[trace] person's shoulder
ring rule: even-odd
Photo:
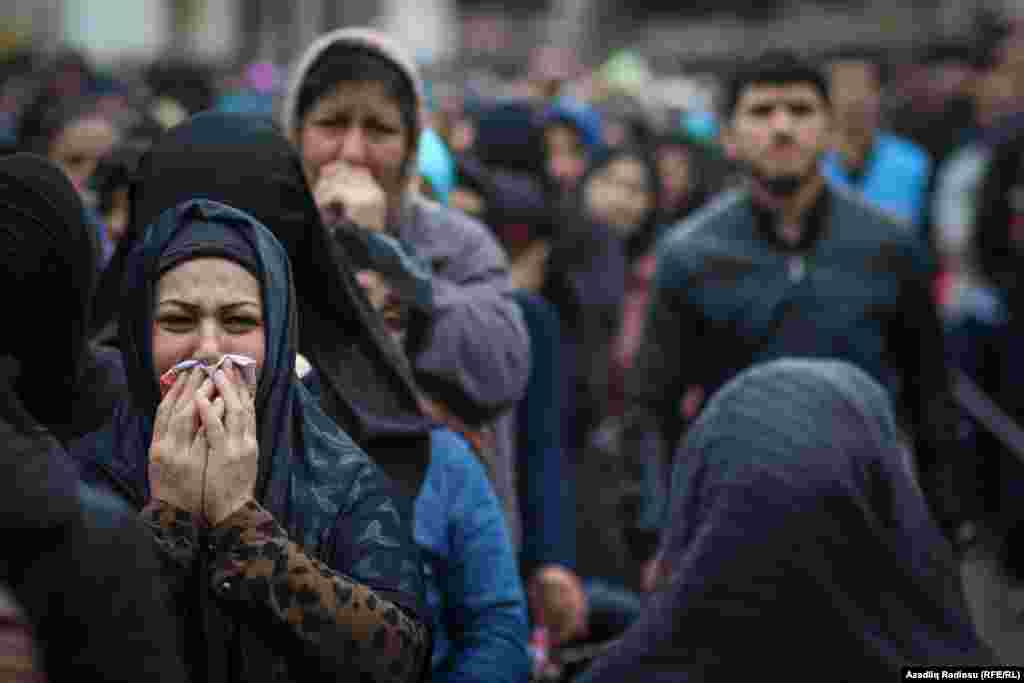
[[[443,471],[448,478],[452,478],[462,481],[478,476],[486,476],[484,469],[468,443],[462,436],[447,428],[437,428],[431,431],[431,469],[437,469]]]
[[[659,263],[673,263],[681,267],[698,265],[703,256],[733,239],[735,235],[743,232],[742,227],[751,219],[749,191],[739,188],[721,193],[685,219],[667,229],[658,242],[656,250]]]
[[[453,239],[477,243],[484,242],[497,244],[496,239],[488,228],[480,221],[462,211],[446,206],[435,201],[418,195],[412,200],[415,232],[443,230],[447,239]]]
[[[839,224],[834,232],[833,243],[841,245],[846,252],[866,255],[869,261],[888,271],[895,265],[893,258],[899,263],[923,274],[931,273],[937,264],[926,242],[912,224],[890,212],[870,202],[858,193],[840,188],[832,188],[832,200],[835,205],[834,215]]]
[[[722,192],[712,197],[701,207],[697,209],[680,221],[666,229],[661,240],[662,244],[674,244],[700,238],[708,233],[709,229],[724,221],[729,221],[744,213],[749,206],[751,198],[748,190],[744,188],[733,188]]]
[[[848,188],[830,186],[828,190],[835,208],[835,214],[841,222],[857,226],[856,228],[844,228],[843,234],[848,237],[854,237],[870,240],[892,240],[901,241],[910,239],[916,234],[911,223],[894,212],[886,209],[869,200],[861,193]]]

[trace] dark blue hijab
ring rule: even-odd
[[[992,655],[981,643],[969,619],[952,550],[934,522],[913,473],[909,453],[901,446],[889,401],[883,389],[859,369],[841,362],[785,360],[754,367],[729,383],[714,397],[686,438],[674,471],[671,527],[661,553],[667,583],[616,648],[583,678],[589,683],[611,681],[732,681],[752,672],[785,672],[784,678],[854,681],[895,680],[903,665],[992,663]]]
[[[390,553],[379,553],[360,536],[349,511],[357,509],[373,466],[356,444],[322,410],[295,375],[297,308],[289,261],[284,248],[268,229],[245,213],[209,200],[190,200],[164,212],[141,233],[126,259],[119,331],[130,397],[119,406],[110,425],[78,442],[72,449],[86,480],[115,487],[139,509],[149,500],[148,457],[154,418],[160,397],[152,351],[152,328],[156,286],[170,249],[193,249],[196,257],[213,255],[219,249],[255,272],[262,291],[265,355],[255,398],[259,448],[259,468],[255,497],[305,552],[388,597],[412,613],[422,614],[422,579],[408,515],[403,516]],[[290,657],[290,641],[271,638],[261,620],[242,617],[213,601],[208,572],[199,569],[194,576],[195,599],[176,605],[194,653],[188,657],[199,680],[219,681],[239,678],[231,671],[260,672],[280,671],[286,661],[299,667],[307,665]],[[400,498],[395,490],[389,497],[400,508]],[[308,674],[293,670],[298,679]]]

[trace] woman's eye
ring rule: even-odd
[[[368,126],[373,133],[382,136],[387,136],[399,134],[399,130],[397,127],[378,121],[372,121]]]
[[[174,330],[182,330],[191,326],[192,320],[188,317],[176,315],[166,315],[160,317],[158,321],[164,327]]]
[[[332,117],[326,117],[318,120],[314,123],[319,127],[335,129],[345,127],[348,121],[346,117],[340,116],[336,116]]]
[[[247,331],[259,326],[260,325],[260,321],[254,318],[246,317],[233,317],[226,320],[226,327],[231,331]]]

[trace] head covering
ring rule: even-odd
[[[635,144],[645,145],[649,144],[653,135],[654,122],[652,115],[641,101],[637,97],[620,92],[614,92],[597,105],[603,122],[614,121],[620,122],[626,126],[630,137],[629,144]]]
[[[543,123],[544,127],[559,123],[565,123],[571,126],[578,132],[581,141],[589,155],[595,155],[601,152],[604,146],[603,139],[603,123],[600,113],[594,108],[589,105],[567,97],[562,97],[555,101],[543,116]]]
[[[540,120],[530,102],[523,100],[511,99],[497,102],[484,108],[479,115],[474,152],[482,163],[489,168],[528,173],[540,178],[545,177],[545,160],[543,134],[539,124]]]
[[[318,369],[324,388],[321,407],[372,456],[393,479],[412,493],[417,492],[429,458],[429,426],[419,410],[408,362],[392,341],[356,282],[347,254],[331,240],[323,226],[294,149],[270,120],[233,114],[207,112],[197,115],[169,132],[142,158],[132,194],[132,226],[104,276],[96,306],[109,323],[125,290],[117,278],[124,273],[132,240],[164,211],[194,197],[222,202],[256,217],[275,235],[289,255],[299,299],[299,351]]]
[[[220,258],[230,260],[241,266],[258,278],[259,274],[258,256],[253,250],[251,245],[238,233],[223,230],[221,224],[197,222],[180,231],[168,245],[162,254],[156,271],[161,275],[186,261],[201,258]]]
[[[413,90],[416,102],[415,128],[410,136],[414,143],[409,153],[415,157],[416,148],[423,125],[426,98],[424,83],[414,59],[396,42],[384,33],[371,28],[355,27],[335,30],[321,36],[310,45],[301,56],[294,67],[285,92],[281,110],[281,124],[286,135],[292,136],[300,125],[298,106],[303,85],[319,58],[329,51],[342,47],[360,48],[378,56],[389,62],[406,78]],[[415,166],[415,158],[405,166],[406,172]]]
[[[913,473],[909,455],[900,443],[887,393],[863,372],[850,365],[833,361],[782,360],[749,369],[717,393],[686,438],[674,471],[671,527],[661,553],[670,585],[654,596],[641,618],[606,659],[597,662],[586,679],[589,683],[632,679],[648,681],[733,681],[746,673],[796,665],[808,675],[828,669],[841,680],[895,680],[903,665],[992,663],[991,654],[980,641],[969,619],[952,550],[933,520]]]
[[[440,203],[447,204],[448,196],[453,188],[455,180],[455,160],[444,141],[433,129],[427,128],[420,134],[417,158],[419,174],[428,180]]]
[[[78,195],[64,173],[49,161],[34,155],[19,154],[0,158],[0,285],[9,294],[5,314],[9,318],[0,345],[0,354],[15,358],[20,366],[18,391],[34,418],[48,427],[64,433],[72,422],[72,396],[86,348],[87,313],[95,282],[98,251],[95,234],[85,224],[83,208]]]
[[[530,174],[496,168],[491,176],[494,193],[485,199],[487,203],[485,221],[510,253],[517,253],[538,238],[550,238],[554,229],[554,220],[542,184]]]
[[[96,458],[97,464],[112,474],[140,504],[149,497],[148,458],[154,419],[160,398],[152,347],[154,300],[163,255],[183,232],[208,238],[219,232],[225,241],[243,240],[256,257],[262,301],[266,351],[255,398],[259,448],[259,466],[255,499],[269,510],[293,540],[313,554],[321,551],[341,512],[349,502],[359,476],[368,463],[366,456],[321,410],[295,374],[298,305],[286,250],[267,228],[245,213],[209,200],[191,200],[163,212],[142,234],[130,252],[125,269],[120,333],[131,398],[119,407],[110,426],[94,436],[88,452],[76,453],[76,457]],[[232,642],[250,656],[254,650],[260,663],[269,649],[255,626],[224,611],[207,597],[210,590],[199,590],[201,607],[206,610],[204,644],[211,652],[225,652]],[[211,657],[209,680],[228,680],[228,676]],[[417,595],[419,586],[389,586],[393,590]],[[237,629],[238,640],[229,640],[232,627]],[[402,605],[416,611],[419,605]]]
[[[48,92],[43,92],[27,105],[18,124],[18,144],[23,151],[41,155],[48,155],[50,146],[68,126],[99,113],[99,99],[91,94],[71,98]]]

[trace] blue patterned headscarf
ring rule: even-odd
[[[165,251],[173,244],[182,244],[181,233],[187,230],[194,239],[197,257],[204,254],[202,245],[216,241],[218,233],[223,233],[223,243],[244,241],[256,258],[261,288],[265,334],[265,359],[255,400],[259,429],[260,461],[257,496],[295,540],[314,553],[322,545],[344,503],[354,475],[368,458],[320,409],[316,400],[305,390],[295,375],[297,309],[289,262],[285,250],[268,229],[247,214],[209,200],[191,200],[166,211],[145,230],[128,257],[123,289],[125,293],[121,314],[121,344],[131,399],[120,407],[112,424],[98,436],[103,445],[91,445],[92,456],[104,459],[100,465],[117,476],[143,503],[149,496],[147,468],[153,421],[160,397],[152,350],[152,331],[155,290]]]
[[[754,671],[788,671],[792,677],[850,681],[894,680],[903,665],[991,663],[993,656],[979,640],[968,615],[952,550],[931,517],[905,448],[901,445],[887,394],[873,379],[851,365],[834,361],[781,360],[754,367],[738,376],[717,393],[685,439],[673,475],[671,526],[661,553],[667,584],[614,651],[593,666],[586,683],[627,680],[662,681],[732,681]]]

